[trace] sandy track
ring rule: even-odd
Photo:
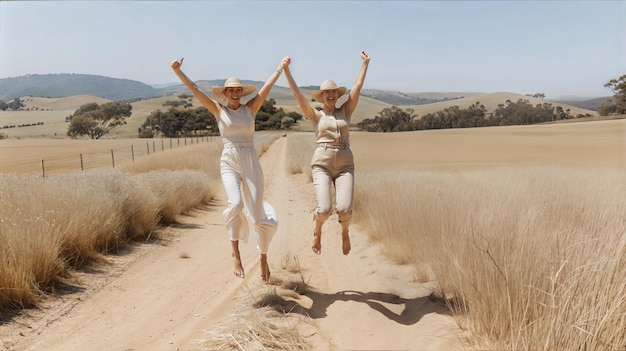
[[[247,243],[241,243],[242,259],[247,275],[243,281],[233,276],[228,242],[221,214],[226,202],[224,193],[220,192],[212,204],[189,215],[179,217],[180,224],[168,228],[167,241],[162,245],[143,245],[131,254],[110,258],[99,273],[83,275],[79,284],[86,290],[63,295],[45,303],[42,310],[16,317],[10,322],[0,326],[1,347],[8,350],[200,350],[207,331],[217,327],[237,306],[237,299],[250,291],[265,292],[267,287],[260,283],[258,255],[252,239]],[[325,226],[322,242],[322,253],[319,257],[311,252],[312,210],[315,204],[313,188],[301,175],[287,175],[285,170],[286,138],[281,138],[260,158],[266,177],[266,198],[275,208],[279,217],[279,227],[269,252],[269,260],[274,279],[281,280],[280,262],[284,257],[297,257],[312,291],[302,296],[293,312],[309,317],[316,331],[308,338],[316,350],[446,350],[461,349],[461,334],[453,320],[441,306],[428,300],[430,285],[416,282],[411,267],[394,265],[381,255],[377,246],[369,244],[363,232],[355,225],[351,230],[353,252],[347,257],[341,253],[340,228],[334,215]]]

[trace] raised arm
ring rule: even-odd
[[[370,58],[365,51],[361,51],[362,64],[354,85],[349,94],[347,101],[343,104],[341,108],[346,116],[350,118],[357,106],[361,90],[364,83]]]
[[[197,97],[200,103],[205,107],[219,120],[219,103],[208,95],[198,88],[196,84],[182,72],[181,68],[184,58],[179,59],[181,60],[174,60],[171,65],[174,72],[185,86],[191,90],[193,94]]]
[[[304,95],[299,89],[291,73],[288,64],[284,68],[286,78],[297,102],[299,106],[305,117],[311,120],[319,120],[320,116],[319,112],[312,107],[308,100]],[[289,63],[291,62],[289,58]]]
[[[270,76],[259,90],[257,94],[245,104],[249,107],[254,117],[263,104],[270,92],[272,88],[278,79],[284,67],[288,64],[287,62],[289,58],[287,57],[282,59],[277,68]]]

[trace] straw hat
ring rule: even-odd
[[[250,94],[256,90],[256,86],[248,85],[243,85],[240,79],[236,77],[230,77],[225,81],[224,86],[218,86],[212,87],[212,91],[215,96],[222,98],[226,98],[224,94],[225,89],[231,87],[240,87],[243,89],[242,96],[245,96]]]
[[[341,97],[346,91],[346,87],[337,87],[337,84],[332,80],[327,80],[323,82],[322,82],[319,90],[314,92],[312,95],[313,99],[319,102],[323,103],[322,94],[323,91],[337,89],[338,91],[338,97]]]

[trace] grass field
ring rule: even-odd
[[[0,141],[0,173],[33,173],[42,174],[44,170],[46,175],[58,174],[71,171],[92,170],[103,167],[112,168],[135,161],[142,157],[152,154],[193,145],[198,143],[217,142],[221,145],[220,139],[216,137],[205,137],[203,138],[160,139],[104,139],[100,140],[80,139],[76,140],[68,139],[32,138],[10,139]]]
[[[356,162],[354,223],[365,229],[372,240],[383,244],[385,254],[399,263],[415,266],[414,280],[436,281],[440,289],[435,294],[455,312],[460,327],[471,332],[472,347],[482,350],[623,350],[626,344],[623,328],[626,323],[626,182],[626,120],[617,120],[547,125],[428,131],[383,134],[351,133],[351,142]],[[293,173],[310,173],[308,166],[313,149],[311,133],[290,135],[288,169]]]
[[[622,350],[626,345],[623,327],[626,323],[626,223],[626,119],[591,122],[378,134],[359,132],[350,133],[356,165],[355,223],[384,245],[386,254],[398,262],[415,266],[415,280],[436,281],[440,288],[436,295],[457,313],[459,325],[471,332],[477,349],[557,349]],[[199,201],[197,194],[211,194],[205,184],[220,184],[215,172],[195,161],[211,153],[215,158],[218,143],[209,141],[140,156],[137,161],[122,160],[114,173],[109,167],[111,149],[129,150],[129,143],[140,142],[136,149],[159,149],[159,140],[134,139],[80,140],[33,138],[0,140],[0,173],[37,173],[42,158],[64,162],[46,187],[40,176],[2,175],[2,213],[0,246],[2,257],[10,257],[13,265],[2,265],[0,288],[0,306],[34,304],[39,293],[32,287],[45,287],[70,264],[78,264],[90,258],[94,250],[111,250],[130,236],[144,237],[157,218],[171,218]],[[289,154],[288,166],[292,173],[307,172],[313,145],[313,133],[289,133],[289,147],[300,151]],[[76,169],[76,155],[82,153],[98,159],[97,172],[69,179],[62,174]],[[129,218],[148,218],[131,230]],[[94,228],[71,216],[94,219]],[[40,233],[57,233],[46,242]],[[117,213],[121,216],[97,217],[98,213]],[[166,166],[167,170],[154,173],[149,170]],[[277,136],[267,133],[266,144]],[[79,204],[78,212],[66,203]],[[90,241],[84,242],[84,233],[89,233]],[[94,196],[104,200],[94,204]]]

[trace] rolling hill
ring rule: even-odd
[[[63,134],[66,129],[65,117],[73,113],[78,107],[91,102],[102,103],[110,101],[130,101],[133,105],[133,112],[126,125],[118,128],[110,136],[120,138],[136,135],[137,129],[153,111],[169,109],[165,104],[170,100],[178,100],[180,94],[191,94],[183,84],[170,84],[157,88],[135,81],[87,75],[64,74],[62,75],[33,75],[14,78],[0,79],[0,100],[9,94],[17,94],[23,101],[25,111],[0,111],[0,125],[7,125],[45,121],[45,125],[23,129],[8,130],[4,132],[11,136],[19,131],[19,135],[48,135],[47,129],[53,124],[59,127],[53,132]],[[373,118],[386,108],[397,106],[402,109],[411,109],[418,117],[454,106],[466,108],[478,102],[486,107],[487,111],[492,111],[508,100],[515,102],[521,99],[527,100],[533,105],[547,103],[562,107],[574,116],[584,115],[597,116],[597,112],[592,107],[600,104],[584,105],[584,101],[550,101],[510,92],[493,92],[489,93],[473,92],[403,92],[372,89],[364,89],[352,119],[353,124],[368,118]],[[275,99],[277,107],[282,108],[287,112],[293,111],[300,112],[290,88],[276,85],[271,91],[269,97]],[[223,84],[224,79],[195,81],[199,88],[208,92],[212,86]],[[315,86],[299,87],[303,93],[307,96],[320,87]],[[260,87],[264,82],[243,80],[243,83]],[[194,108],[201,105],[194,96],[191,101]],[[338,103],[344,102],[348,95],[344,95]],[[313,102],[314,106],[322,106],[318,102]],[[606,99],[597,99],[601,103]]]
[[[189,90],[184,85],[177,83],[165,84],[158,87],[153,87],[138,81],[85,74],[33,74],[24,76],[0,79],[0,100],[7,102],[15,98],[30,97],[62,98],[71,96],[90,95],[113,101],[134,101],[171,95],[188,94]],[[361,93],[362,97],[378,101],[391,106],[407,107],[436,104],[440,103],[446,106],[450,106],[450,102],[457,101],[460,108],[464,104],[463,100],[485,95],[490,93],[472,92],[406,92],[372,89],[363,89]],[[586,110],[596,111],[600,104],[611,97],[585,100],[547,101],[555,104],[571,106]],[[295,106],[295,102],[289,88],[276,85],[272,90],[271,95],[276,100],[278,105]],[[197,85],[204,91],[210,91],[211,87],[223,84],[224,79],[195,81]],[[259,81],[243,80],[243,84],[254,85],[261,88],[263,82]],[[304,94],[310,94],[318,86],[300,87]],[[532,101],[532,98],[519,94],[519,96]],[[500,102],[504,103],[506,99]]]
[[[0,100],[7,101],[26,96],[56,98],[78,95],[91,95],[114,101],[120,101],[133,100],[163,96],[164,92],[141,82],[130,80],[83,74],[34,74],[24,76],[0,79]]]

